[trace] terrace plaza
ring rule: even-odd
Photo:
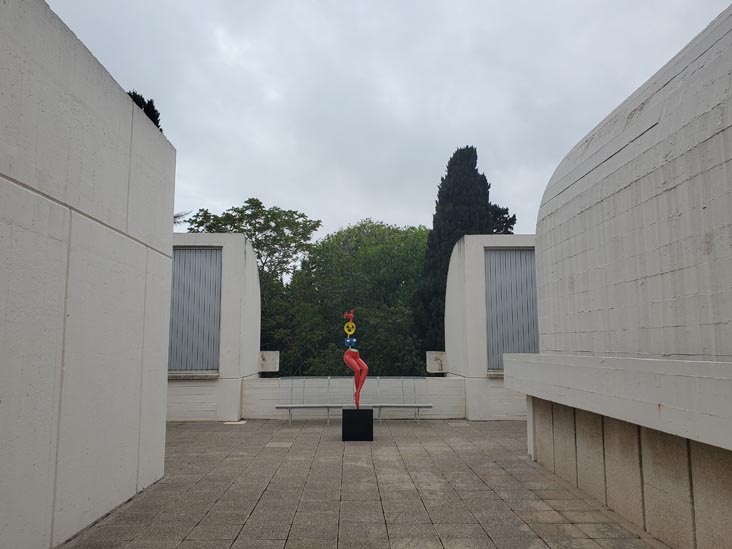
[[[260,350],[261,301],[256,252],[244,234],[172,235],[176,149],[43,0],[0,1],[0,549],[97,548],[395,547],[608,548],[671,547],[697,549],[732,547],[732,11],[731,6],[567,153],[545,188],[534,235],[455,235],[445,287],[445,347],[426,351],[426,370],[413,377],[385,376],[374,367],[359,396],[358,420],[343,428],[341,411],[352,407],[355,377],[279,377],[279,350]],[[354,373],[366,374],[345,340]]]
[[[166,475],[62,547],[69,548],[317,548],[321,547],[396,548],[630,548],[665,547],[646,533],[527,457],[525,421],[474,422],[442,420],[396,420],[374,425],[374,442],[340,442],[340,422],[315,420],[295,421],[292,426],[281,420],[251,420],[241,424],[197,422],[169,423],[166,448]]]

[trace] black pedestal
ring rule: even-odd
[[[373,409],[369,408],[363,408],[359,409],[351,408],[344,408],[342,419],[342,441],[373,441]]]

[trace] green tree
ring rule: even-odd
[[[425,372],[423,355],[418,352],[411,310],[411,299],[417,284],[426,247],[428,230],[423,227],[397,227],[368,220],[330,234],[315,244],[300,269],[293,275],[289,290],[292,307],[292,332],[280,361],[292,366],[296,373],[302,372],[307,375],[347,375],[348,371],[342,361],[344,335],[342,312],[352,308],[356,310],[358,348],[373,375],[419,375]]]
[[[516,215],[510,215],[508,209],[491,203],[489,195],[490,185],[484,175],[478,172],[476,147],[467,146],[456,150],[448,162],[446,172],[439,185],[432,230],[429,232],[428,243],[422,270],[422,278],[414,297],[414,317],[417,336],[421,341],[421,350],[444,350],[444,320],[446,283],[450,256],[455,243],[466,234],[512,234],[516,219]]]
[[[163,130],[160,124],[160,114],[155,105],[153,99],[146,100],[142,94],[133,89],[134,90],[128,91],[128,94],[136,105],[137,105],[156,126],[162,134]]]
[[[257,198],[249,198],[240,206],[230,208],[220,215],[212,214],[206,209],[200,209],[186,221],[189,225],[188,232],[235,233],[243,233],[251,242],[257,254],[259,269],[280,282],[284,281],[294,270],[311,247],[312,234],[321,226],[321,220],[311,220],[305,214],[295,210],[285,210],[275,206],[268,208]]]
[[[312,235],[321,225],[321,220],[311,220],[303,213],[293,210],[285,210],[278,207],[266,208],[260,200],[250,197],[242,206],[232,207],[219,215],[213,214],[206,209],[200,209],[186,221],[189,225],[188,232],[232,233],[242,233],[250,240],[257,255],[260,279],[261,305],[261,340],[260,345],[262,350],[281,350],[288,342],[292,303],[287,294],[287,279],[293,272],[312,246]]]

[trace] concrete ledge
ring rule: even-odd
[[[719,362],[534,354],[505,354],[504,358],[505,370],[505,387],[531,396],[639,425],[732,451],[732,401],[729,397],[732,392],[732,363]]]
[[[192,371],[168,371],[168,380],[219,380],[219,371]]]

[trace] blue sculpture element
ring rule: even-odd
[[[350,337],[346,338],[345,338],[344,342],[346,347],[352,347],[356,345],[356,338]]]

